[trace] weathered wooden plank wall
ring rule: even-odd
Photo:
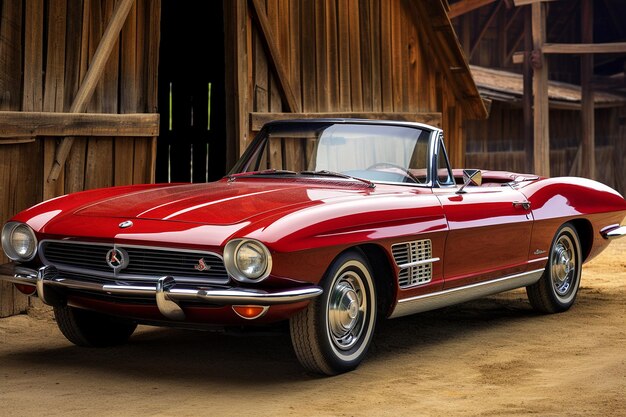
[[[96,51],[101,37],[117,4],[116,0],[24,0],[1,2],[0,41],[0,110],[60,112],[68,110]],[[56,182],[48,183],[46,179],[53,162],[58,139],[40,137],[26,141],[22,136],[15,140],[0,139],[0,222],[4,222],[17,212],[42,200],[66,193],[104,186],[149,182],[153,180],[154,138],[140,137],[88,137],[76,138],[64,169]],[[150,113],[156,110],[156,85],[159,40],[160,0],[136,0],[122,31],[121,41],[115,45],[104,72],[88,108],[90,113]],[[0,318],[25,310],[28,304],[27,298],[17,294],[10,284],[0,284]],[[0,254],[0,262],[7,262],[6,258]]]
[[[427,23],[428,16],[415,16],[406,0],[263,0],[263,5],[282,60],[288,68],[289,82],[303,113],[360,112],[442,113],[447,146],[455,164],[461,164],[464,151],[462,128],[463,112],[450,84],[434,59],[422,29]],[[271,70],[263,43],[262,34],[249,16],[248,23],[243,29],[248,31],[247,52],[248,72],[247,108],[250,113],[280,112],[285,110],[275,73]],[[287,161],[303,160],[301,154],[307,149],[298,149],[286,142],[283,147],[276,145],[271,152],[271,159]],[[243,150],[254,134],[248,128],[239,145],[239,151]]]
[[[466,121],[467,152],[464,165],[469,168],[478,168],[522,172],[526,170],[523,157],[524,151],[523,124],[522,109],[507,104],[493,102],[489,120],[482,121]],[[596,140],[596,175],[598,180],[618,190],[623,194],[626,192],[625,146],[626,140],[626,108],[604,108],[596,110],[595,136]],[[578,152],[581,136],[581,125],[580,112],[575,110],[551,110],[550,125],[551,144],[550,167],[552,177],[573,175],[578,176],[582,175]]]

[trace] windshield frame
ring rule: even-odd
[[[290,120],[282,120],[269,122],[259,131],[237,162],[229,172],[226,177],[231,178],[248,178],[248,175],[253,176],[255,172],[266,172],[265,178],[271,177],[271,172],[266,170],[252,171],[246,171],[254,158],[258,158],[258,153],[262,152],[270,135],[270,131],[274,126],[295,125],[310,125],[312,130],[324,126],[330,126],[336,124],[371,125],[396,127],[400,127],[424,131],[428,132],[427,162],[426,171],[426,181],[421,183],[415,183],[360,179],[355,178],[355,180],[361,180],[370,181],[375,184],[382,184],[426,188],[424,187],[432,188],[437,181],[437,176],[435,171],[437,168],[433,161],[437,153],[437,145],[441,129],[420,123],[361,119],[294,119]],[[296,176],[301,175],[296,172]]]

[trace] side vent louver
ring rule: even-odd
[[[432,243],[430,239],[401,243],[392,245],[392,252],[395,262],[400,269],[398,277],[398,281],[400,288],[405,288],[425,284],[431,281],[432,277],[432,263],[438,261],[440,258],[432,258]]]

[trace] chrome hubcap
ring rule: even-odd
[[[367,303],[363,294],[363,284],[361,278],[357,273],[350,271],[346,271],[337,279],[331,291],[329,298],[328,324],[332,340],[336,347],[343,350],[349,349],[357,343],[363,332],[363,326],[367,309]]]
[[[562,296],[566,295],[572,287],[575,273],[576,257],[571,239],[568,236],[564,235],[559,238],[554,247],[552,253],[552,261],[551,272],[553,285],[557,295]]]

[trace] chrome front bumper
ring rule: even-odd
[[[261,290],[227,287],[217,288],[199,284],[193,286],[178,284],[172,276],[166,276],[159,278],[155,284],[141,283],[137,285],[132,285],[126,282],[117,282],[109,284],[96,283],[63,278],[54,266],[45,266],[37,270],[22,267],[13,263],[0,265],[0,279],[15,283],[36,286],[38,296],[44,303],[52,305],[59,302],[56,288],[62,288],[93,291],[105,294],[153,297],[161,313],[168,318],[175,320],[185,320],[184,310],[178,305],[182,301],[199,301],[214,305],[251,305],[268,306],[282,304],[288,304],[311,300],[322,294],[322,288],[315,286],[310,286],[293,289],[270,292]]]

